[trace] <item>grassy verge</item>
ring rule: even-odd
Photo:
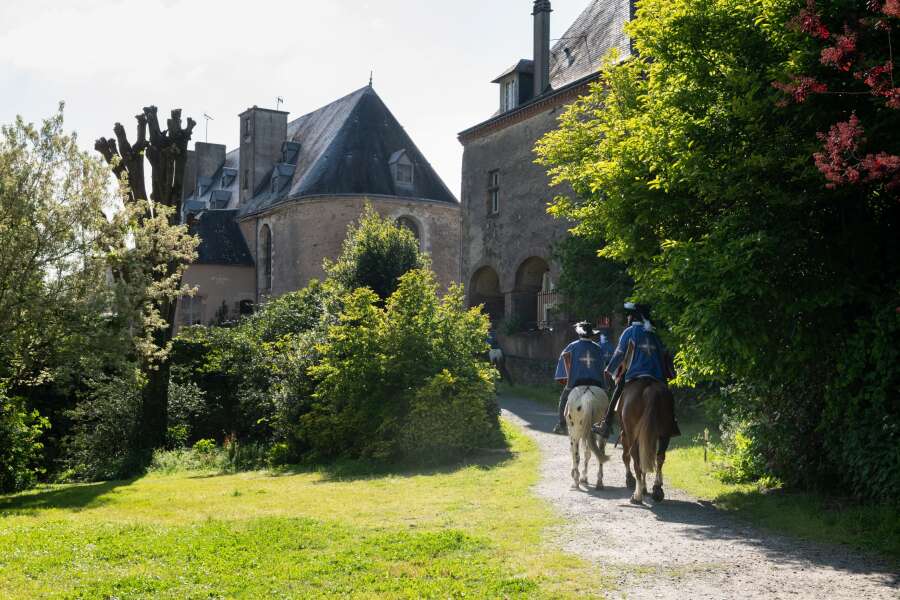
[[[226,475],[192,472],[155,473],[137,480],[80,485],[50,486],[0,499],[0,597],[169,598],[247,597],[505,597],[572,597],[595,593],[609,585],[589,564],[545,546],[542,533],[552,522],[552,511],[528,491],[537,476],[538,453],[531,440],[507,426],[508,454],[490,454],[451,468],[367,476],[343,471],[284,473],[252,472]]]
[[[845,545],[853,548],[877,553],[894,564],[900,565],[900,511],[895,507],[884,505],[861,505],[851,500],[822,496],[817,494],[763,489],[755,484],[732,484],[723,482],[716,477],[716,462],[722,459],[713,453],[718,439],[716,426],[697,420],[687,420],[680,423],[684,435],[672,440],[664,470],[667,484],[685,491],[701,500],[709,501],[717,507],[729,511],[759,526],[806,539]],[[549,386],[507,386],[501,388],[501,392],[531,399],[555,408],[558,399],[558,390]],[[710,430],[711,446],[704,463],[703,432],[705,428]]]

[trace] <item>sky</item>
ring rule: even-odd
[[[174,107],[198,121],[193,140],[202,142],[206,138],[204,113],[211,116],[207,140],[234,148],[238,141],[238,114],[252,105],[274,108],[280,95],[291,120],[366,85],[373,70],[375,89],[452,191],[459,197],[462,153],[457,133],[491,116],[498,109],[498,86],[489,82],[520,58],[532,58],[532,0],[290,0],[1,0],[0,5],[0,123],[11,123],[17,114],[34,123],[54,113],[59,102],[64,100],[66,129],[77,132],[81,146],[91,150],[96,137],[112,137],[112,124],[122,122],[133,139],[134,117],[146,105],[158,105],[162,119]],[[558,38],[587,5],[589,0],[553,0],[551,38]]]

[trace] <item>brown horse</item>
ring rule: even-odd
[[[618,412],[622,431],[621,439],[623,450],[622,458],[626,469],[626,484],[630,487],[634,486],[634,492],[630,502],[641,505],[646,491],[646,474],[655,472],[656,476],[651,496],[657,502],[664,500],[662,470],[665,459],[665,449],[672,434],[671,425],[673,421],[674,401],[671,392],[666,385],[652,378],[639,378],[626,383],[623,390]],[[633,462],[636,478],[632,473],[629,461]]]

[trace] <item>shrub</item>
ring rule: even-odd
[[[497,445],[499,430],[496,426],[496,404],[485,400],[494,397],[494,379],[488,368],[478,370],[476,377],[454,377],[447,369],[430,378],[414,396],[400,442],[403,455],[409,459],[425,462],[440,461],[456,458],[480,447]]]
[[[334,262],[326,261],[325,268],[330,278],[348,291],[367,286],[382,299],[386,299],[395,291],[400,277],[409,270],[426,267],[426,259],[419,251],[419,243],[411,231],[397,225],[389,219],[381,217],[371,206],[367,205],[357,225],[349,227],[339,258]]]
[[[38,475],[45,471],[39,466],[43,447],[39,440],[42,432],[50,426],[49,421],[39,415],[38,411],[27,411],[21,399],[7,397],[0,386],[0,493],[14,492],[31,487],[36,481]]]
[[[485,351],[488,320],[478,309],[465,309],[461,288],[454,287],[440,300],[433,274],[426,270],[414,270],[400,277],[398,288],[382,308],[376,294],[363,287],[346,295],[337,323],[328,328],[325,340],[318,348],[322,358],[309,372],[317,380],[310,411],[301,416],[297,434],[310,447],[312,457],[345,457],[400,458],[427,435],[431,426],[426,423],[429,409],[438,412],[446,437],[438,437],[417,458],[428,460],[459,454],[483,445],[499,427],[491,370],[477,357]]]
[[[837,468],[836,481],[857,496],[900,502],[896,496],[900,486],[900,349],[896,343],[900,333],[900,316],[890,304],[877,311],[875,318],[861,321],[854,335],[844,342],[833,383],[824,394],[825,408],[818,431],[825,441],[825,454]]]
[[[143,383],[136,372],[95,382],[89,396],[78,404],[69,414],[73,422],[71,432],[66,441],[66,461],[76,478],[89,480],[120,479],[138,474],[150,461],[150,452],[140,449],[140,420],[142,404],[141,396]]]

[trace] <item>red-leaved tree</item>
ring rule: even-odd
[[[820,106],[837,114],[839,118],[827,130],[817,134],[823,147],[812,156],[817,167],[825,177],[827,188],[834,189],[843,186],[867,186],[896,197],[900,194],[900,156],[897,149],[899,136],[896,127],[900,121],[900,80],[895,76],[894,61],[895,30],[900,21],[900,0],[870,0],[856,3],[822,0],[807,0],[807,4],[791,22],[791,26],[810,37],[804,71],[793,74],[788,82],[774,82],[774,86],[787,94],[782,105],[792,102],[805,103],[815,96],[823,97]]]

